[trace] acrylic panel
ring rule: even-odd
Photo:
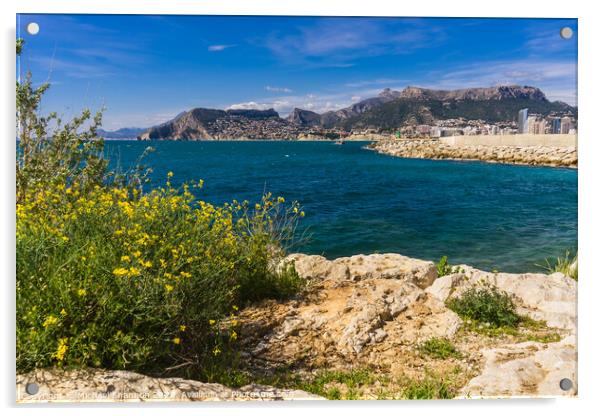
[[[577,19],[261,16],[17,14],[16,265],[16,401],[23,403],[60,402],[419,399],[577,396],[577,360]]]

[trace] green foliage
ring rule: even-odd
[[[472,287],[458,297],[447,300],[447,306],[463,318],[489,325],[496,328],[503,327],[516,327],[522,319],[517,313],[515,304],[512,299],[507,293],[499,291],[495,286],[489,285]]]
[[[461,357],[461,353],[457,350],[452,342],[445,338],[431,338],[421,343],[418,347],[418,351],[424,354],[437,359],[457,358]]]
[[[437,265],[437,271],[438,277],[442,277],[448,275],[458,273],[462,273],[465,271],[462,269],[458,266],[452,267],[454,266],[449,265],[447,256],[442,256]]]
[[[577,281],[578,279],[578,255],[576,252],[573,256],[570,251],[567,250],[564,257],[558,257],[552,260],[546,259],[545,261],[546,265],[537,265],[545,270],[549,273],[553,273],[558,272],[562,273],[566,276],[570,277]]]
[[[180,374],[194,378],[213,380],[223,376],[223,368],[237,360],[235,350],[239,335],[236,316],[238,307],[263,298],[285,298],[299,291],[305,283],[289,264],[278,266],[293,239],[297,221],[303,214],[296,203],[285,206],[284,199],[265,195],[259,204],[251,205],[246,201],[214,206],[194,197],[188,184],[176,189],[171,186],[169,173],[165,186],[145,193],[142,188],[143,178],[137,171],[121,175],[107,170],[107,160],[102,157],[103,142],[95,137],[101,121],[101,113],[93,117],[87,110],[70,122],[62,123],[55,114],[39,115],[40,102],[49,84],[34,89],[30,73],[22,83],[17,83],[17,123],[19,138],[17,154],[16,255],[16,363],[18,373],[49,366],[127,369],[161,375]],[[232,373],[233,383],[241,378]],[[201,183],[191,186],[201,189]]]
[[[22,51],[24,44],[24,39],[20,38],[19,37],[16,41],[16,54],[19,55],[23,52]]]
[[[427,372],[423,378],[416,380],[408,380],[405,384],[402,391],[402,398],[406,399],[415,400],[449,399],[455,398],[455,392],[451,382],[448,378]]]

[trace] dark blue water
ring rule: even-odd
[[[219,204],[233,199],[258,201],[265,190],[301,203],[306,213],[300,228],[308,229],[312,239],[296,250],[308,253],[322,254],[329,258],[363,253],[394,252],[418,258],[436,260],[446,254],[452,263],[466,263],[485,270],[515,271],[539,271],[536,265],[547,257],[563,255],[566,249],[575,250],[577,245],[577,171],[569,169],[504,165],[475,162],[437,161],[390,157],[362,149],[363,143],[350,143],[340,146],[325,142],[153,142],[112,141],[107,143],[109,156],[125,167],[131,166],[148,145],[157,150],[144,160],[154,169],[153,184],[163,185],[168,171],[174,171],[173,184],[204,178],[205,184],[200,198]]]

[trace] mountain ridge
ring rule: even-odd
[[[175,118],[160,125],[151,127],[137,137],[141,139],[189,140],[227,138],[227,134],[234,134],[233,138],[243,138],[260,139],[280,132],[283,138],[295,138],[299,134],[314,129],[338,129],[351,130],[359,128],[394,129],[404,125],[430,124],[437,120],[460,118],[490,122],[516,121],[518,111],[522,108],[531,108],[533,112],[545,115],[555,112],[576,112],[576,108],[560,101],[550,102],[541,89],[531,86],[502,85],[498,86],[445,90],[432,89],[414,86],[409,86],[400,91],[385,88],[375,97],[367,98],[342,109],[319,113],[297,107],[284,119],[274,109],[262,110],[249,109],[227,110],[197,108],[181,113]]]

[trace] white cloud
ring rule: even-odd
[[[236,45],[230,44],[218,44],[216,45],[211,45],[208,47],[208,51],[213,52],[219,52],[225,50],[225,49],[234,47]]]
[[[269,85],[265,87],[266,90],[271,92],[286,93],[291,93],[292,91],[291,89],[284,87],[279,87],[269,86]]]
[[[319,113],[338,110],[348,106],[359,100],[360,95],[346,93],[326,94],[313,93],[302,95],[293,95],[282,97],[276,100],[267,99],[255,100],[228,105],[227,109],[257,109],[264,110],[272,108],[276,110],[280,115],[285,117],[295,108],[299,108],[313,111]]]

